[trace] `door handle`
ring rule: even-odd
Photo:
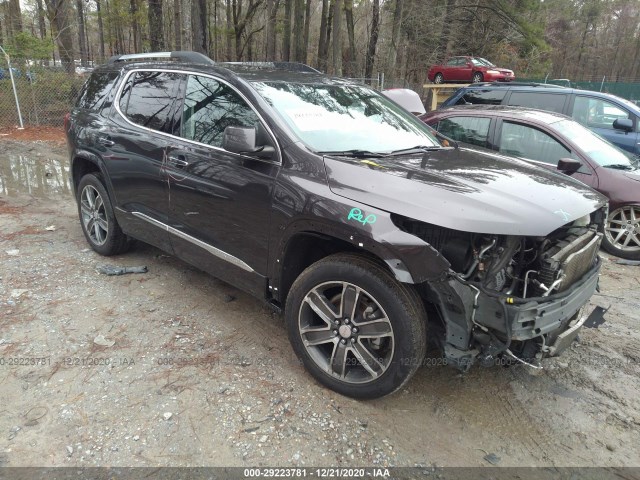
[[[177,156],[169,156],[168,159],[168,164],[177,168],[181,169],[187,166],[189,163],[182,154]]]
[[[111,140],[112,139],[108,136],[101,136],[99,137],[98,138],[98,143],[104,146],[110,147],[116,144],[115,143],[115,142]]]

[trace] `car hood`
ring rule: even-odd
[[[525,162],[464,148],[442,150],[409,156],[363,159],[324,157],[330,189],[336,194],[359,203],[424,222],[461,231],[511,235],[544,236],[563,225],[586,215],[606,204],[607,198],[583,184],[566,176],[533,166]]]

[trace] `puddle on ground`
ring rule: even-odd
[[[0,195],[13,196],[19,194],[29,194],[44,197],[55,195],[71,194],[68,165],[58,160],[39,157],[31,157],[20,155],[9,155],[7,159],[0,159]]]

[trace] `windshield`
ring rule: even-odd
[[[594,161],[601,166],[618,165],[633,165],[632,156],[607,141],[587,128],[576,122],[571,120],[561,120],[554,124],[557,130],[565,136],[569,138],[576,144]]]
[[[293,131],[308,147],[317,152],[364,151],[386,153],[418,146],[435,147],[441,146],[437,139],[431,133],[426,125],[415,117],[376,92],[364,86],[342,85],[321,85],[273,82],[256,82],[252,84],[260,94],[277,112]]]
[[[491,67],[496,66],[492,64],[492,63],[485,59],[480,57],[476,57],[472,58],[472,63],[476,66],[484,66]]]

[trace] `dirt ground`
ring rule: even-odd
[[[281,318],[259,301],[154,248],[140,244],[126,255],[104,259],[89,249],[83,237],[68,182],[66,147],[61,142],[19,140],[12,134],[0,136],[0,466],[365,466],[485,466],[640,466],[640,356],[638,316],[640,309],[640,267],[622,266],[605,256],[599,292],[590,304],[609,308],[604,326],[584,330],[579,341],[560,358],[545,361],[543,371],[523,367],[474,368],[465,375],[445,366],[423,366],[405,389],[392,396],[369,402],[351,400],[319,386],[294,359]],[[148,266],[148,273],[108,277],[96,272],[96,265]]]

